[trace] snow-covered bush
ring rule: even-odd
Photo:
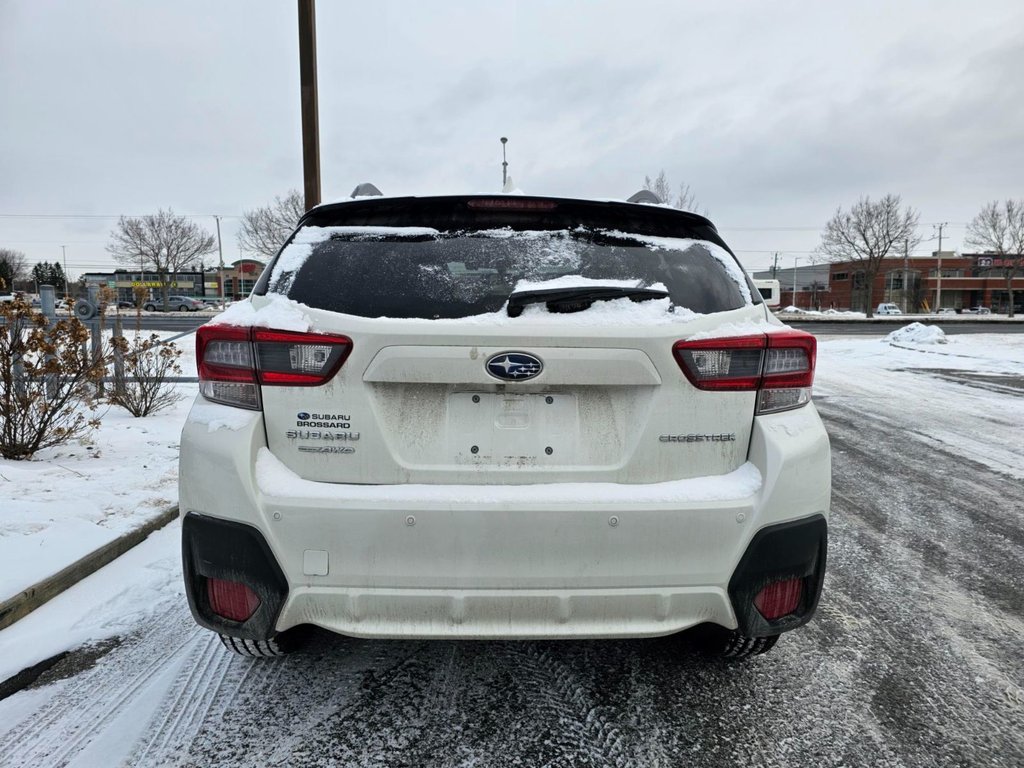
[[[146,416],[168,407],[182,398],[168,380],[171,375],[179,375],[181,370],[178,360],[182,352],[174,343],[162,343],[155,333],[143,338],[137,331],[131,341],[121,336],[115,336],[112,341],[115,369],[114,389],[108,401],[126,409],[135,417]]]
[[[43,315],[35,311],[22,298],[11,302],[0,303],[0,316],[5,321],[0,330],[0,456],[9,459],[28,459],[38,451],[82,437],[99,423],[87,414],[95,409],[95,391],[104,374],[103,357],[83,354],[83,344],[90,338],[89,330],[74,317],[51,325]]]

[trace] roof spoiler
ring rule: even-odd
[[[627,202],[633,203],[656,204],[662,204],[663,202],[656,194],[651,191],[646,189],[642,189],[627,199]]]

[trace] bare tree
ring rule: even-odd
[[[159,282],[165,311],[167,307],[169,290],[174,274],[186,268],[199,257],[216,249],[215,239],[207,231],[184,216],[177,216],[169,209],[160,211],[156,214],[135,218],[122,216],[111,235],[111,240],[106,248],[118,262],[128,267],[134,267],[153,272]]]
[[[9,293],[14,291],[16,282],[26,279],[28,272],[27,262],[25,254],[19,251],[6,248],[0,248],[0,293]]]
[[[664,203],[681,210],[694,212],[707,216],[707,210],[700,207],[697,201],[696,196],[689,184],[680,183],[678,196],[673,194],[671,185],[667,178],[665,171],[661,170],[656,179],[652,180],[649,176],[645,176],[644,188],[654,193]]]
[[[903,208],[900,196],[889,194],[876,201],[864,196],[847,212],[840,207],[826,225],[818,251],[829,261],[850,262],[863,273],[863,284],[866,288],[865,312],[868,318],[873,317],[872,296],[874,282],[885,258],[894,252],[911,251],[920,241],[917,231],[919,215],[912,207]]]
[[[1024,267],[1024,200],[1015,200],[1009,199],[1001,204],[997,201],[986,204],[968,225],[966,243],[970,247],[998,256],[994,267],[1000,270],[1006,281],[1009,304],[1009,317],[1014,317],[1014,292],[1012,283],[1014,278]]]
[[[305,210],[304,197],[299,191],[292,189],[283,198],[276,195],[273,204],[243,212],[241,227],[238,233],[238,244],[243,250],[256,253],[266,259],[272,258],[291,234]]]

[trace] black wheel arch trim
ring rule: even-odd
[[[827,555],[827,522],[822,514],[764,527],[756,532],[730,579],[728,593],[737,619],[739,632],[749,637],[762,637],[776,635],[802,626],[812,619],[818,604],[824,579]],[[763,587],[773,582],[795,577],[803,579],[804,589],[797,611],[775,620],[766,620],[754,606],[754,598]]]
[[[269,545],[260,531],[251,525],[188,512],[182,521],[182,554],[184,579],[189,606],[196,623],[215,632],[249,640],[268,640],[276,635],[275,625],[288,595],[288,582]],[[248,620],[240,623],[220,616],[211,611],[205,582],[209,577],[241,582],[250,587],[260,599],[260,605]]]

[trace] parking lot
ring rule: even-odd
[[[1016,766],[1024,762],[1024,645],[1024,580],[1020,446],[1005,438],[1019,427],[1021,363],[999,361],[1006,348],[989,340],[931,349],[897,351],[877,341],[842,339],[822,343],[816,401],[831,435],[834,457],[834,488],[828,576],[817,618],[766,656],[741,664],[710,663],[684,638],[605,642],[386,642],[345,639],[314,631],[304,651],[280,661],[256,662],[227,655],[213,636],[194,626],[181,595],[175,524],[132,553],[131,569],[163,584],[161,598],[138,618],[135,629],[93,648],[73,652],[29,689],[0,702],[0,751],[10,766],[127,764],[208,766],[263,765],[695,765]],[[60,611],[60,599],[40,611]]]

